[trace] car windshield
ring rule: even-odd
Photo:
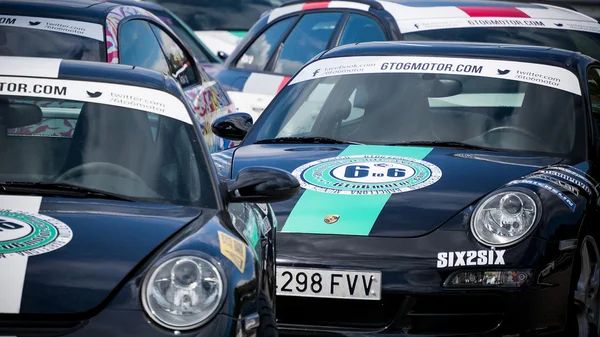
[[[577,76],[566,69],[539,64],[492,60],[404,56],[388,57],[373,56],[369,57],[335,58],[319,60],[303,68],[276,97],[246,139],[244,143],[285,141],[287,139],[320,141],[399,145],[411,143],[431,143],[468,146],[496,150],[552,153],[564,156],[582,151],[582,132],[584,120],[581,105],[581,92]]]
[[[165,92],[130,86],[92,82],[38,79],[32,78],[0,77],[0,185],[0,189],[46,186],[52,188],[63,185],[96,191],[136,201],[199,206],[203,207],[214,206],[215,199],[204,155],[187,110],[181,101]]]
[[[562,29],[516,27],[479,27],[475,28],[459,28],[427,30],[402,34],[405,41],[450,41],[515,44],[541,46],[545,46],[581,52],[599,60],[600,58],[600,33]]]
[[[265,11],[275,8],[282,4],[282,0],[221,0],[217,1],[211,0],[148,0],[148,1],[160,4],[171,11],[180,18],[195,31],[218,30],[241,31],[245,31],[249,30]]]
[[[75,21],[40,18],[15,17],[0,17],[0,56],[40,57],[92,61],[104,61],[106,57],[102,25]]]

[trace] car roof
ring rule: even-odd
[[[0,56],[0,76],[13,76],[73,80],[119,84],[154,89],[171,93],[181,99],[181,92],[173,87],[177,88],[177,83],[171,77],[149,69],[134,66],[112,63],[48,58],[26,57]]]
[[[166,12],[165,8],[162,6],[156,3],[148,1],[130,0],[112,0],[108,2],[110,2],[115,4],[139,7],[150,11],[157,11]]]
[[[571,9],[557,5],[518,1],[460,0],[346,0],[342,1],[334,0],[327,2],[316,0],[292,0],[281,5],[269,13],[269,22],[277,17],[295,12],[323,8],[346,8],[367,11],[371,9],[387,10],[396,20],[409,20],[429,18],[441,19],[446,18],[460,18],[477,16],[482,17],[509,17],[539,19],[554,19],[597,22],[594,18]]]
[[[35,17],[46,17],[95,23],[102,23],[105,21],[108,11],[119,6],[133,6],[141,8],[156,10],[164,10],[160,7],[154,6],[147,2],[137,1],[121,1],[115,2],[100,0],[5,0],[0,1],[0,14],[19,15]]]
[[[492,59],[536,63],[567,68],[579,63],[586,65],[596,61],[583,53],[542,46],[530,46],[506,44],[474,43],[468,43],[437,41],[429,41],[425,42],[419,41],[386,41],[382,42],[368,42],[339,46],[326,51],[314,59],[322,59],[340,57],[365,56],[430,56],[472,58]]]
[[[50,1],[44,0],[4,0],[0,2],[0,13],[5,14],[19,15],[35,17],[45,17],[96,23],[102,24],[106,18],[106,12],[115,6],[114,4],[93,0],[54,0]]]

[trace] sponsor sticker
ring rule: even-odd
[[[399,28],[402,33],[410,33],[424,31],[459,28],[505,27],[528,28],[553,29],[571,30],[595,33],[600,33],[600,24],[595,22],[577,21],[558,19],[518,18],[514,17],[483,17],[481,18],[429,18],[402,20],[397,21]]]
[[[78,21],[39,17],[11,16],[0,15],[0,26],[8,26],[51,31],[90,38],[103,42],[104,40],[104,30],[102,25],[93,23]]]
[[[306,189],[325,193],[347,195],[360,195],[393,194],[420,189],[433,184],[441,178],[442,174],[441,170],[435,165],[425,161],[406,157],[383,155],[355,155],[329,158],[310,162],[295,169],[292,173],[300,182],[301,186]]]
[[[477,251],[469,251],[447,252],[439,252],[437,255],[437,268],[446,268],[466,266],[478,266],[501,265],[505,265],[504,256],[506,250],[479,250]]]
[[[436,181],[435,175],[442,175],[438,168],[427,162],[423,161],[434,149],[427,147],[402,147],[370,145],[349,145],[335,157],[310,163],[296,170],[296,178],[300,177],[300,184],[305,188],[282,227],[280,231],[288,233],[301,233],[335,235],[351,235],[366,236],[370,235],[383,209],[393,195],[399,192],[394,188],[387,188],[391,193],[381,193],[382,190],[373,186],[383,184],[351,184],[360,186],[362,190],[352,194],[352,189],[339,190],[330,188],[333,177],[329,173],[340,166],[350,166],[366,162],[369,168],[373,165],[374,171],[361,169],[362,174],[355,171],[355,175],[363,175],[366,171],[370,171],[364,178],[389,179],[387,169],[401,168],[398,164],[408,166],[409,170],[402,172],[405,177],[396,177],[398,183],[404,178],[406,184],[409,180],[417,183],[422,182],[420,186],[411,186],[411,190]],[[331,215],[337,216],[337,221],[327,224],[324,219]],[[429,181],[424,182],[427,178],[421,177],[415,172],[419,172],[430,175]],[[346,181],[340,182],[342,186],[350,183]],[[391,171],[389,175],[402,175]],[[276,229],[277,217],[273,217]],[[307,182],[301,177],[307,175]],[[331,193],[321,193],[327,189]],[[407,177],[407,173],[412,174],[415,176]],[[357,170],[350,167],[349,171]],[[357,176],[349,178],[356,180]],[[339,176],[341,169],[336,172]],[[345,174],[345,167],[341,173]],[[368,193],[361,193],[368,189]],[[374,159],[368,161],[364,158]],[[383,176],[377,175],[383,172]]]
[[[349,74],[400,73],[417,73],[448,74],[474,76],[512,80],[536,84],[566,91],[581,96],[581,89],[577,76],[569,70],[558,67],[535,63],[469,58],[428,57],[406,56],[354,56],[348,57],[329,58],[315,61],[304,68],[290,81],[289,85],[314,79]]]
[[[64,223],[58,220],[44,215],[24,212],[19,212],[8,210],[0,210],[0,259],[15,256],[32,256],[44,254],[58,249],[63,247],[70,242],[73,236],[72,230]]]
[[[218,231],[218,234],[220,246],[220,252],[235,265],[240,272],[243,273],[245,268],[246,256],[246,248],[244,243],[240,240],[230,235],[220,231]]]
[[[549,191],[558,197],[574,212],[576,208],[576,204],[567,196],[562,192],[556,188],[544,183],[537,181],[529,179],[524,179],[522,180],[516,180],[509,183],[506,185],[512,185],[521,183],[522,184],[528,184],[537,186],[545,189]]]
[[[577,179],[576,179],[569,175],[564,173],[552,170],[541,170],[540,173],[547,175],[551,175],[563,179],[572,184],[575,185],[585,191],[588,195],[592,196],[593,194],[591,188],[583,182]],[[592,184],[589,185],[592,186]]]
[[[145,111],[180,120],[192,125],[190,114],[182,101],[169,93],[153,89],[126,85],[96,82],[33,78],[9,77],[0,77],[0,95],[11,95],[42,98],[49,98],[71,100],[104,104]]]
[[[262,231],[265,236],[271,231],[272,227],[270,222],[267,216],[262,219]]]
[[[576,196],[579,196],[579,190],[578,188],[567,183],[553,176],[552,176],[545,174],[536,174],[531,176],[527,177],[533,180],[533,178],[547,181],[567,191]]]

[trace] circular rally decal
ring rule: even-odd
[[[425,161],[406,157],[379,155],[360,155],[353,156],[334,157],[311,162],[297,168],[292,173],[300,182],[302,188],[327,193],[357,195],[382,194],[389,194],[398,193],[420,189],[433,184],[441,178],[442,172],[437,166]]]
[[[32,256],[51,252],[64,246],[71,241],[73,235],[72,231],[65,223],[53,218],[39,214],[35,214],[5,210],[0,210],[0,257],[17,256]]]

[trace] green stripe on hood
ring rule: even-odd
[[[291,212],[281,231],[289,233],[300,233],[346,235],[355,235],[368,236],[381,211],[393,193],[377,194],[341,194],[320,192],[315,190],[306,189]],[[419,160],[423,159],[431,152],[432,148],[393,146],[350,145],[335,158],[347,156],[368,156],[377,155],[402,157]],[[328,173],[333,172],[336,167],[332,166],[323,170],[308,168],[304,169],[303,173],[322,174],[324,179],[331,179]],[[435,179],[429,170],[422,165],[418,164],[414,176],[417,176],[419,167],[425,168],[421,176],[429,174],[424,180]],[[330,224],[325,223],[324,218],[329,215],[339,215],[338,221]],[[440,171],[437,180],[442,175]],[[301,182],[302,177],[297,176]],[[345,166],[342,161],[341,166]],[[332,178],[336,181],[340,179]]]
[[[231,34],[240,38],[244,37],[247,33],[247,31],[227,31]]]

